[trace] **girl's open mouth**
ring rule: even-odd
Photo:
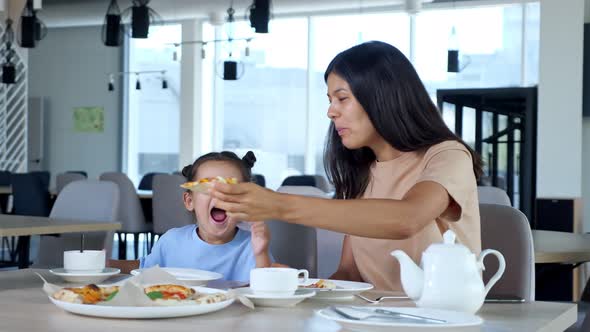
[[[210,212],[211,218],[214,222],[219,224],[224,223],[227,219],[227,215],[225,210],[220,209],[213,207]]]

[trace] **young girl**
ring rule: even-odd
[[[171,229],[161,236],[154,246],[151,253],[147,256],[135,261],[110,261],[110,266],[118,267],[125,271],[140,267],[145,268],[157,265],[163,267],[192,268],[216,272],[223,274],[225,280],[248,281],[250,270],[257,267],[271,267],[272,258],[269,252],[270,235],[264,223],[252,223],[250,232],[237,227],[237,220],[228,216],[225,211],[214,207],[216,200],[207,194],[188,190],[183,195],[183,199],[186,209],[194,212],[198,224]],[[232,152],[224,151],[209,153],[200,157],[192,164],[185,167],[182,172],[188,181],[197,181],[201,179],[214,179],[219,176],[226,178],[234,178],[241,182],[251,181],[251,170],[256,160],[254,154],[250,151],[241,159]]]

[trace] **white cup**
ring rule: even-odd
[[[250,288],[255,294],[277,296],[289,296],[294,294],[300,283],[299,275],[303,273],[303,280],[301,280],[301,284],[304,284],[308,282],[309,274],[307,270],[299,270],[291,268],[257,268],[250,271]]]
[[[79,273],[83,272],[88,273],[98,273],[103,271],[105,267],[106,259],[106,255],[105,250],[84,250],[82,253],[78,250],[74,250],[70,251],[64,251],[64,269],[68,272]]]

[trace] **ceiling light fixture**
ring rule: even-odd
[[[256,33],[268,33],[268,27],[270,19],[271,13],[270,15],[271,0],[254,0],[252,4],[249,8],[250,13],[249,17],[250,25],[254,28]]]
[[[18,36],[19,45],[24,48],[34,48],[37,44],[37,42],[43,39],[47,33],[46,25],[37,17],[37,9],[35,8],[33,0],[27,0],[20,17]]]
[[[15,52],[13,48],[14,40],[14,32],[12,26],[13,21],[10,19],[6,19],[6,28],[2,37],[2,44],[4,45],[4,49],[2,53],[2,57],[4,58],[4,62],[2,64],[2,83],[7,84],[14,84],[16,81],[16,67],[12,59],[15,57]]]
[[[124,26],[122,23],[121,12],[117,2],[117,0],[111,0],[106,12],[103,23],[102,28],[102,40],[104,45],[111,47],[116,47],[121,46],[123,42]]]
[[[141,75],[148,75],[159,74],[158,78],[162,80],[161,89],[168,89],[168,82],[165,75],[167,70],[146,70],[144,71],[126,71],[110,73],[108,75],[109,79],[108,84],[108,91],[115,91],[115,78],[121,76],[132,75],[136,76],[135,90],[141,90],[142,86],[140,78]]]

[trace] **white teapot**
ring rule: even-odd
[[[455,243],[455,233],[449,229],[443,235],[444,243],[431,244],[422,255],[422,269],[404,252],[400,250],[392,251],[391,255],[397,258],[400,264],[401,280],[402,286],[407,295],[420,307],[444,309],[473,313],[477,312],[483,304],[486,296],[490,289],[501,277],[505,269],[505,259],[501,253],[491,249],[483,250],[478,258],[463,245]],[[484,287],[481,272],[484,268],[483,259],[487,254],[494,254],[499,260],[499,269]]]

